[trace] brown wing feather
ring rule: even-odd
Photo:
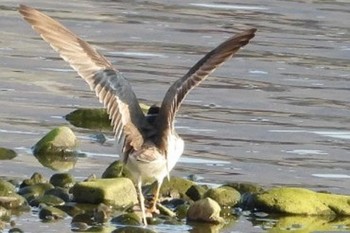
[[[129,83],[117,70],[113,68],[111,63],[105,57],[83,40],[78,37],[73,33],[58,22],[50,17],[32,8],[20,4],[19,11],[23,16],[26,21],[30,23],[35,31],[37,31],[44,40],[49,43],[52,48],[57,51],[62,58],[69,63],[72,68],[77,71],[80,76],[87,82],[92,90],[94,90],[100,101],[104,104],[111,119],[114,131],[116,136],[119,140],[124,136],[126,140],[124,145],[135,149],[139,149],[143,143],[143,131],[149,127],[135,95]]]
[[[185,97],[194,87],[198,85],[217,68],[227,60],[231,58],[240,48],[249,43],[249,40],[255,36],[256,29],[249,29],[228,39],[206,55],[191,68],[188,73],[174,83],[168,90],[163,100],[159,114],[157,119],[158,125],[157,131],[159,135],[157,144],[166,154],[167,146],[168,136],[174,128],[174,121],[175,115]]]

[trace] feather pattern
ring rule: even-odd
[[[116,138],[120,142],[123,137],[125,137],[124,147],[129,146],[136,150],[140,148],[144,141],[144,135],[146,130],[151,130],[151,126],[147,122],[129,82],[122,76],[120,72],[113,68],[112,64],[101,54],[87,43],[54,19],[30,7],[20,5],[19,11],[23,16],[26,21],[30,23],[35,31],[37,31],[44,40],[49,43],[52,48],[57,51],[62,58],[69,63],[72,68],[87,82],[91,89],[95,91],[96,95],[106,108],[110,118]]]
[[[168,136],[174,132],[174,120],[176,113],[185,97],[194,87],[198,85],[213,72],[217,68],[234,55],[240,48],[249,43],[249,42],[255,35],[256,29],[249,29],[230,38],[224,42],[207,54],[200,60],[181,78],[174,83],[168,90],[163,100],[158,117],[157,122],[158,141],[157,144],[159,148],[167,155],[168,141]]]

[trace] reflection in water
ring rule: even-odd
[[[52,153],[36,154],[35,156],[42,165],[55,171],[64,172],[65,172],[69,171],[73,169],[78,159],[78,158],[75,152],[69,152],[65,151],[65,152]]]

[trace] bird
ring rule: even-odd
[[[229,59],[242,47],[248,44],[251,39],[255,36],[256,28],[247,29],[229,38],[208,53],[193,66],[187,73],[172,84],[167,91],[160,106],[152,105],[145,116],[142,110],[130,84],[121,72],[116,69],[105,57],[92,46],[54,19],[38,10],[21,4],[18,10],[22,16],[32,27],[54,50],[58,52],[59,56],[69,64],[89,86],[105,107],[111,121],[115,138],[121,145],[121,152],[124,165],[131,174],[134,183],[137,189],[143,224],[147,225],[145,202],[141,186],[147,182],[157,181],[157,187],[155,191],[152,205],[148,211],[157,212],[156,204],[159,197],[160,188],[165,177],[169,178],[169,174],[183,153],[184,149],[184,141],[176,132],[174,124],[175,116],[188,93],[197,86],[222,64]]]

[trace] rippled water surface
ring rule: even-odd
[[[349,64],[350,54],[350,3],[346,1],[301,0],[297,1],[270,0],[264,1],[148,1],[97,1],[87,0],[61,1],[25,0],[20,2],[40,9],[59,20],[72,30],[98,48],[131,82],[137,95],[141,101],[148,104],[159,103],[170,84],[187,72],[189,68],[207,52],[234,33],[253,27],[259,28],[256,37],[233,59],[227,62],[188,96],[177,117],[176,125],[179,133],[186,141],[185,152],[172,174],[183,176],[197,174],[201,182],[221,184],[228,181],[255,182],[266,187],[278,185],[297,186],[343,194],[350,194],[350,68]],[[26,177],[37,171],[49,176],[55,172],[41,166],[31,154],[30,147],[52,128],[68,124],[64,116],[79,107],[97,107],[101,106],[87,86],[31,29],[20,17],[16,11],[19,1],[1,0],[0,5],[1,18],[0,51],[0,146],[14,149],[20,154],[13,160],[0,162],[0,175]],[[79,159],[72,173],[78,177],[85,177],[93,172],[99,175],[114,159],[117,149],[110,132],[106,136],[112,139],[104,144],[99,144],[89,136],[99,132],[71,126],[81,140],[80,149],[90,155],[86,158]],[[223,232],[267,232],[265,228],[242,219],[225,228]],[[62,222],[51,230],[61,230]],[[187,232],[190,228],[179,228],[178,232]],[[31,229],[27,224],[24,220],[23,229]],[[43,224],[43,231],[48,227]]]

